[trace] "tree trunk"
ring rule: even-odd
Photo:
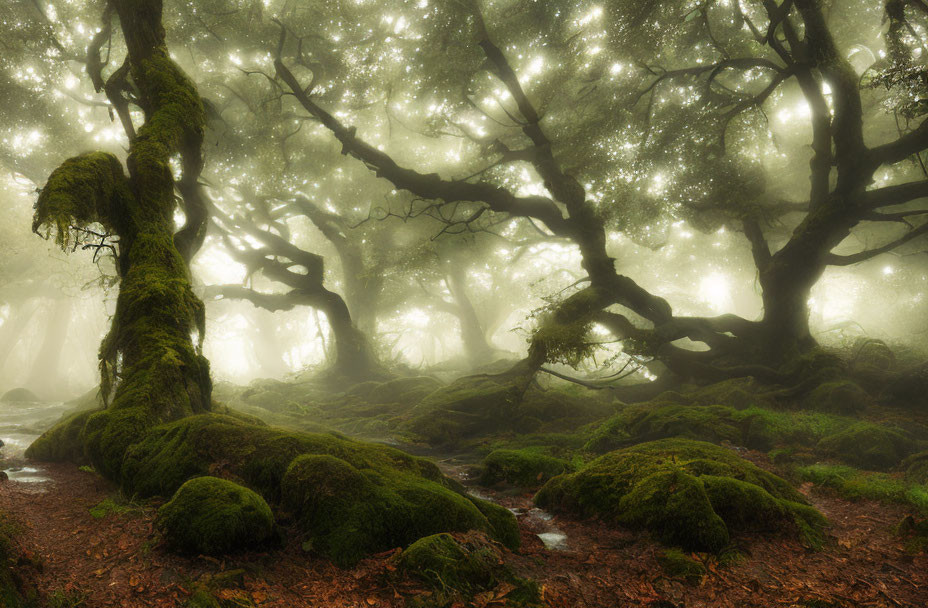
[[[452,262],[448,267],[448,286],[455,303],[455,312],[460,324],[462,340],[466,355],[472,364],[486,363],[488,358],[493,352],[493,348],[489,343],[472,302],[467,294],[464,267]]]
[[[371,346],[365,334],[356,327],[344,299],[340,295],[321,287],[308,294],[310,304],[325,314],[334,336],[335,360],[332,369],[333,374],[356,379],[369,379],[381,375],[380,366],[372,351]]]
[[[97,222],[119,236],[118,267],[121,281],[114,319],[100,350],[103,396],[108,399],[115,380],[115,392],[107,410],[89,417],[83,432],[86,450],[97,469],[109,477],[118,478],[126,450],[156,424],[211,409],[211,386],[208,363],[200,353],[205,325],[205,309],[191,288],[188,266],[174,244],[175,187],[170,161],[178,153],[192,163],[200,153],[206,116],[195,86],[171,59],[165,43],[161,0],[112,0],[122,26],[131,72],[146,120],[130,144],[128,159],[128,180],[118,159],[109,154],[97,152],[70,159],[54,172],[37,200],[34,227],[57,231],[57,240],[64,248],[70,243],[72,226],[84,227]]]

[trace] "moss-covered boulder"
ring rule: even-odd
[[[75,412],[67,415],[58,423],[35,440],[25,451],[26,458],[47,462],[70,462],[83,465],[87,460],[84,449],[83,430],[89,417],[94,414],[94,410]]]
[[[492,535],[495,531],[490,521],[468,497],[433,483],[402,474],[388,474],[368,468],[357,468],[346,461],[332,455],[304,455],[294,459],[282,480],[282,506],[297,515],[300,524],[307,534],[307,546],[331,558],[337,565],[350,566],[367,554],[409,544],[419,538],[440,532],[480,530]]]
[[[433,595],[428,601],[428,606],[472,605],[471,601],[479,594],[499,589],[503,592],[493,596],[503,600],[505,606],[535,606],[541,604],[539,589],[535,583],[517,576],[504,562],[502,553],[498,547],[479,534],[456,535],[436,534],[418,540],[402,552],[395,561],[400,573],[417,579],[433,591]],[[413,600],[413,606],[422,605]]]
[[[529,449],[512,450],[508,449],[500,449],[492,452],[484,458],[481,468],[480,483],[487,486],[491,486],[503,482],[527,488],[540,486],[551,478],[570,470],[570,466],[567,461],[543,453],[537,450]]]
[[[253,491],[227,480],[207,476],[193,479],[183,484],[176,492],[171,500],[159,509],[156,525],[162,530],[166,541],[174,549],[188,553],[214,555],[224,554],[235,550],[255,547],[267,541],[274,532],[274,518],[270,508],[263,498]]]
[[[279,501],[293,514],[306,533],[310,546],[346,566],[368,553],[401,546],[426,535],[448,531],[481,530],[512,547],[518,547],[518,528],[514,516],[504,508],[467,496],[460,485],[442,474],[434,463],[387,446],[356,441],[334,434],[309,434],[251,425],[232,417],[213,414],[193,416],[152,429],[142,441],[129,449],[121,472],[126,491],[144,496],[169,495],[187,479],[219,471],[252,487],[273,503]]]
[[[883,470],[893,467],[915,451],[916,444],[900,430],[893,428],[865,422],[859,422],[843,430],[822,438],[818,445],[819,449],[852,465],[877,470]]]
[[[542,507],[583,516],[598,517],[612,523],[649,531],[662,542],[689,550],[718,552],[728,545],[731,533],[746,530],[772,531],[791,527],[807,543],[816,544],[825,519],[805,502],[803,497],[784,480],[742,459],[731,450],[707,443],[685,439],[666,439],[647,443],[609,453],[595,460],[578,472],[554,477],[536,494],[535,501]]]
[[[803,401],[803,406],[807,409],[819,412],[833,413],[845,415],[854,415],[864,410],[871,405],[872,399],[868,393],[854,382],[843,380],[823,383],[819,385],[807,395]]]

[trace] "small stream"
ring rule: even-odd
[[[3,460],[3,469],[11,482],[24,483],[38,483],[48,481],[41,466],[23,462],[23,452],[45,430],[54,424],[68,408],[63,402],[0,402],[0,439],[3,443],[0,453]]]
[[[566,551],[570,549],[567,534],[557,527],[554,521],[554,515],[536,507],[530,508],[510,508],[509,510],[519,519],[521,524],[531,530],[536,531],[536,535],[549,551]],[[498,503],[494,496],[484,492],[476,485],[476,481],[472,472],[473,466],[456,457],[448,457],[441,459],[437,459],[436,463],[443,473],[465,486],[468,494],[476,498],[491,502]]]

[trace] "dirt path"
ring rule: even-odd
[[[921,608],[928,605],[928,555],[909,556],[888,530],[904,516],[905,509],[868,502],[852,503],[813,492],[809,499],[833,521],[834,542],[823,552],[809,552],[788,539],[742,538],[738,540],[746,558],[735,566],[721,567],[703,555],[710,573],[698,587],[664,578],[655,560],[661,548],[641,534],[609,529],[596,522],[545,521],[526,513],[531,506],[527,495],[500,499],[503,504],[520,510],[523,530],[523,551],[511,557],[514,565],[543,584],[547,605],[558,607],[622,607],[685,608],[801,606],[800,601],[823,600],[822,606]],[[180,605],[188,595],[193,582],[225,571],[232,585],[221,592],[230,598],[246,596],[261,607],[403,607],[404,595],[422,593],[413,586],[389,583],[389,555],[376,556],[351,570],[340,570],[301,551],[298,539],[285,540],[282,547],[267,552],[239,554],[224,561],[174,556],[161,549],[152,526],[154,512],[150,507],[131,514],[115,514],[96,520],[87,510],[113,494],[112,485],[71,465],[51,465],[45,469],[50,481],[42,483],[0,483],[0,508],[23,523],[22,545],[41,563],[41,571],[32,573],[33,581],[45,596],[56,593],[86,598],[82,606],[163,607]],[[567,550],[548,551],[536,534],[554,525],[567,535]]]

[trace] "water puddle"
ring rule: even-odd
[[[568,536],[553,523],[554,516],[550,513],[538,508],[533,508],[524,513],[527,523],[534,529],[538,529],[543,530],[535,534],[542,542],[546,549],[553,551],[565,551],[569,550]]]
[[[51,479],[43,474],[43,469],[33,466],[26,466],[24,467],[13,467],[4,471],[8,476],[9,481],[23,483],[41,483],[51,481]]]

